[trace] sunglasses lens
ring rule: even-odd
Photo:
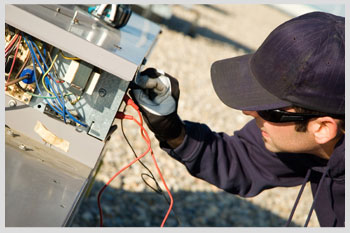
[[[258,115],[263,119],[267,121],[276,123],[297,122],[306,121],[312,118],[317,117],[327,116],[328,115],[321,114],[303,113],[287,112],[282,110],[276,109],[274,110],[269,110],[257,111]],[[334,118],[339,119],[344,119],[344,115],[329,115]]]
[[[277,112],[269,110],[264,110],[266,111],[258,111],[259,116],[263,118],[264,120],[272,122],[279,122],[281,117],[281,113],[280,115],[279,112]]]
[[[257,111],[260,117],[267,121],[276,123],[291,122],[295,122],[304,121],[310,119],[310,118],[320,116],[318,115],[311,114],[295,113],[287,112],[279,110],[267,110],[263,111]]]

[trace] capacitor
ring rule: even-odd
[[[32,67],[31,66],[27,66],[29,67],[24,68],[19,77],[24,77],[22,76],[28,75],[28,78],[21,80],[26,84],[30,84],[34,82],[35,82],[34,75],[34,71]]]

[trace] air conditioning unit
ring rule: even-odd
[[[68,226],[84,194],[91,183],[102,158],[105,142],[114,129],[113,122],[131,80],[136,76],[150,54],[160,32],[160,26],[130,11],[129,6],[53,5],[12,5],[6,4],[5,9],[5,136],[6,183],[5,196],[6,200],[5,211],[6,227],[51,226]]]

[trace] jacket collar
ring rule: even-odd
[[[329,174],[331,177],[335,177],[344,176],[345,174],[345,134],[339,141],[336,145],[334,150],[329,160],[327,165],[329,168]]]

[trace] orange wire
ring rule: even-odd
[[[103,187],[99,192],[98,195],[98,205],[100,216],[100,227],[104,226],[103,225],[103,214],[100,202],[101,197],[102,193],[113,180],[122,172],[136,162],[148,153],[150,149],[150,146],[142,155],[136,158],[130,163],[117,172]]]
[[[137,161],[143,157],[150,151],[151,151],[151,155],[159,175],[168,194],[170,198],[170,204],[167,212],[162,222],[161,227],[163,227],[170,213],[173,206],[173,198],[170,191],[167,186],[165,181],[159,168],[154,155],[153,151],[151,147],[151,142],[148,134],[143,125],[142,117],[137,105],[133,102],[131,98],[126,95],[125,94],[124,101],[128,104],[126,105],[130,105],[137,111],[140,118],[140,122],[136,120],[133,116],[129,115],[125,115],[124,113],[120,112],[118,112],[117,117],[118,118],[122,120],[125,119],[132,120],[139,125],[141,132],[140,130],[141,135],[147,144],[148,146],[147,151],[145,152],[140,156],[136,158],[130,163],[117,172],[103,187],[100,191],[98,195],[98,205],[100,216],[100,225],[102,228],[103,224],[103,214],[100,202],[101,197],[102,193],[107,187],[118,175]]]
[[[146,143],[148,144],[148,149],[140,156],[136,158],[131,162],[127,165],[125,166],[114,175],[110,179],[103,187],[99,192],[98,197],[98,205],[100,216],[100,225],[102,228],[103,224],[103,215],[101,206],[100,201],[102,193],[113,180],[122,172],[136,162],[147,154],[151,149],[150,143]],[[138,121],[131,116],[125,115],[124,114],[124,118],[126,116],[131,117],[127,119],[131,119],[134,120],[140,127],[144,127]],[[146,138],[145,140],[147,140]],[[149,141],[149,138],[148,139]]]
[[[153,151],[151,147],[151,142],[149,138],[149,136],[147,132],[144,128],[142,124],[143,123],[140,124],[137,122],[139,125],[141,129],[141,134],[144,139],[149,145],[151,151],[151,155],[157,170],[160,177],[166,190],[167,191],[170,198],[170,203],[169,208],[166,215],[163,220],[161,227],[163,227],[169,215],[173,205],[173,198],[170,191],[167,186],[165,181],[159,168],[154,155]],[[142,122],[142,117],[138,107],[137,106],[132,100],[133,99],[129,98],[130,105],[137,111],[140,118],[140,121]],[[147,141],[143,134],[144,131],[146,138],[147,136]]]
[[[20,46],[22,36],[19,36],[19,41],[17,45],[13,60],[10,70],[6,83],[8,83],[9,80],[12,73],[13,68],[16,60],[19,47],[19,44]],[[5,92],[7,89],[7,87],[5,87]]]
[[[15,36],[15,37],[12,42],[9,42],[11,43],[7,45],[5,49],[5,53],[7,53],[11,48],[15,42],[16,42],[19,35],[18,32]]]
[[[167,212],[165,216],[161,225],[161,227],[163,227],[171,211],[173,204],[173,198],[170,191],[167,186],[165,181],[159,168],[157,163],[152,149],[151,150],[151,155],[157,170],[160,177],[167,192],[170,198],[170,204]],[[145,133],[147,137],[148,139],[149,137],[147,131],[146,132],[143,126],[142,127],[142,128]],[[150,141],[149,142],[150,144]]]

